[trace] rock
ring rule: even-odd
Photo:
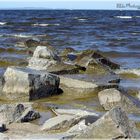
[[[2,132],[6,131],[6,125],[1,123],[0,124],[0,132]]]
[[[94,139],[92,138],[101,139],[101,138],[108,139],[127,138],[140,138],[140,134],[136,129],[135,125],[130,121],[129,120],[124,110],[123,111],[120,107],[116,107],[111,110],[104,115],[94,123],[87,127],[85,131],[78,135],[76,138],[89,139],[87,138]]]
[[[70,115],[84,116],[88,115],[92,116],[96,116],[94,117],[99,118],[100,115],[97,113],[85,110],[77,109],[57,109],[53,110],[58,114],[61,115],[65,115],[63,114],[67,115],[65,114]]]
[[[40,70],[46,70],[50,67],[54,65],[57,65],[57,61],[51,60],[40,58],[38,58],[32,57],[29,61],[28,67],[33,69]]]
[[[69,47],[70,48],[66,48],[63,50],[62,51],[60,54],[61,57],[63,61],[70,61],[68,60],[72,61],[76,59],[77,57],[78,56],[72,53],[76,52],[74,49]]]
[[[33,57],[38,58],[42,58],[51,60],[60,61],[60,58],[56,55],[58,54],[53,53],[55,52],[51,50],[47,47],[45,46],[38,46],[34,52]]]
[[[65,63],[62,62],[60,58],[61,57],[58,57],[56,53],[48,48],[49,47],[43,46],[38,46],[35,51],[32,58],[29,61],[28,67],[31,68],[38,70],[47,70],[49,72],[56,74],[67,74],[80,73],[78,72],[82,70],[82,68],[81,67],[77,67],[77,66]]]
[[[105,110],[109,110],[116,106],[122,106],[122,104],[123,98],[122,100],[123,96],[122,93],[116,89],[112,88],[114,89],[106,89],[98,93],[98,96],[100,104],[104,107]]]
[[[68,47],[69,48],[65,48],[60,54],[61,57],[66,56],[70,53],[75,52],[76,51],[72,48]]]
[[[97,51],[89,50],[85,50],[87,51],[84,51],[77,55],[77,59],[75,61],[76,64],[86,68],[86,73],[93,73],[101,75],[102,74],[110,73],[113,68],[113,70],[115,69],[119,69],[120,66],[117,64],[113,62],[112,62],[107,58],[103,56]]]
[[[40,118],[40,114],[32,109],[33,108],[27,108],[22,114],[15,122],[27,122],[35,120],[39,118]]]
[[[32,47],[36,47],[40,44],[40,40],[36,38],[32,38],[34,39],[29,39],[25,41],[25,45],[29,48]]]
[[[65,76],[60,76],[60,86],[63,90],[64,94],[66,93],[68,95],[72,95],[76,97],[85,97],[90,95],[94,93],[98,87],[98,85],[96,83],[82,80],[80,79],[81,80],[71,77],[68,76],[68,78],[65,74]]]
[[[45,97],[51,96],[58,93],[59,84],[60,80],[58,76],[45,72],[35,70],[28,68],[12,67],[8,67],[5,73],[4,74],[4,79],[5,81],[3,89],[3,93],[8,99],[13,100],[25,100],[29,101],[30,100],[39,99]]]
[[[112,88],[110,89],[106,89],[98,93],[99,100],[101,105],[103,106],[105,110],[109,110],[113,108],[114,107],[119,106],[125,109],[126,111],[136,113],[136,112],[140,112],[140,101],[134,97],[131,96],[124,91],[120,91],[116,89]]]
[[[82,132],[83,130],[84,132],[87,127],[86,122],[87,121],[83,120],[81,121],[77,124],[69,129],[67,132],[68,133],[78,134]]]
[[[40,131],[40,126],[35,124],[31,122],[32,123],[28,122],[23,122],[25,123],[12,123],[7,126],[8,127],[8,131],[6,131],[6,133],[12,140],[23,140],[30,139],[26,137],[30,135],[31,136],[32,136],[39,133],[41,136],[42,134],[41,130],[40,132],[39,129]]]
[[[101,77],[89,74],[65,74],[67,75],[62,75],[58,76],[60,77],[60,86],[62,90],[63,88],[63,94],[72,95],[76,97],[82,97],[82,98],[86,96],[89,97],[89,95],[95,94],[99,91],[107,88],[116,88],[118,87],[118,83],[109,83],[110,80],[113,80],[117,78],[119,78],[114,75],[103,76],[99,76]]]
[[[9,140],[8,136],[5,135],[7,134],[0,133],[0,140]]]
[[[0,123],[5,124],[9,124],[15,122],[25,122],[34,120],[40,117],[39,113],[35,111],[30,107],[27,107],[22,104],[4,104],[0,106]]]
[[[75,125],[80,121],[84,119],[86,119],[84,118],[88,116],[82,116],[82,117],[71,115],[59,115],[46,121],[41,128],[41,130],[52,132],[55,131],[53,132],[59,131],[63,131],[61,130],[65,131],[69,128]]]

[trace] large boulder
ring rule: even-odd
[[[119,107],[116,107],[111,110],[104,115],[94,123],[89,126],[76,137],[77,138],[82,138],[86,139],[90,138],[91,139],[95,138],[99,139],[103,138],[107,139],[124,138],[140,138],[140,134],[137,130],[134,124],[128,118],[124,110]]]
[[[58,93],[59,84],[60,80],[58,76],[45,72],[39,71],[32,69],[28,68],[12,67],[8,67],[5,73],[4,74],[4,78],[5,82],[4,83],[3,92],[4,96],[11,100],[32,100],[50,96]]]
[[[36,119],[40,117],[40,114],[38,112],[34,111],[35,110],[31,107],[21,104],[4,104],[0,106],[0,123],[9,124],[15,122],[28,122]]]
[[[114,107],[119,106],[125,109],[126,111],[135,113],[140,112],[140,101],[136,98],[131,96],[125,92],[124,91],[120,91],[114,88],[110,88],[112,89],[106,89],[98,93],[98,97],[101,105],[103,106],[105,110],[109,110],[113,108]]]
[[[84,70],[81,67],[65,63],[62,62],[59,56],[57,56],[57,54],[53,51],[47,47],[45,46],[38,46],[34,52],[33,56],[29,61],[28,67],[31,68],[38,70],[47,70],[49,72],[56,74],[68,74],[79,73],[80,70]]]

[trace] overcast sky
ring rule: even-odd
[[[129,9],[135,10],[133,9],[138,9],[137,7],[139,6],[140,8],[140,0],[0,0],[0,9],[18,9],[31,8],[42,9],[40,8],[53,9],[121,9],[117,7],[117,4],[122,4],[126,7],[122,9]],[[129,4],[133,7],[128,7],[128,5]]]

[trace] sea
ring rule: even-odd
[[[70,47],[76,50],[84,50],[89,49],[98,50],[102,51],[104,55],[120,65],[122,70],[139,70],[140,66],[140,11],[131,11],[109,10],[0,10],[0,73],[2,74],[8,66],[15,65],[19,65],[25,61],[30,56],[26,53],[27,49],[24,44],[25,41],[32,38],[37,38],[42,41],[46,41],[52,46],[60,51],[65,48]],[[129,85],[133,84],[130,81]]]

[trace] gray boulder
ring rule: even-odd
[[[59,84],[60,80],[58,76],[45,72],[43,72],[35,70],[28,68],[12,67],[8,67],[5,73],[4,74],[4,79],[5,81],[3,89],[3,93],[8,99],[13,100],[24,100],[30,101],[28,100],[38,99],[43,97],[47,97],[58,93]]]
[[[0,123],[5,124],[9,124],[15,122],[26,122],[34,120],[40,117],[40,114],[37,112],[32,109],[34,108],[24,106],[23,104],[4,104],[0,106]]]
[[[112,88],[110,89],[106,89],[98,93],[98,97],[101,105],[103,106],[105,110],[109,110],[113,108],[114,107],[119,106],[123,108],[128,112],[132,113],[136,113],[140,112],[140,101],[136,98],[132,96],[131,96],[128,94],[126,92],[117,90],[117,89]]]
[[[87,127],[85,131],[78,135],[76,138],[82,138],[86,139],[88,138],[92,139],[95,138],[99,139],[104,138],[110,139],[121,138],[140,138],[140,134],[136,129],[135,124],[130,121],[129,120],[124,110],[123,111],[120,107],[116,107],[111,110],[104,115],[94,123]]]
[[[60,59],[55,52],[48,48],[49,47],[43,46],[38,46],[34,52],[33,57],[38,58],[42,58],[51,60],[60,61]]]
[[[59,64],[61,60],[57,55],[57,54],[46,46],[38,46],[35,50],[33,54],[33,57],[29,60],[29,64],[28,67],[41,70],[46,70],[53,65],[57,65],[58,62]]]

